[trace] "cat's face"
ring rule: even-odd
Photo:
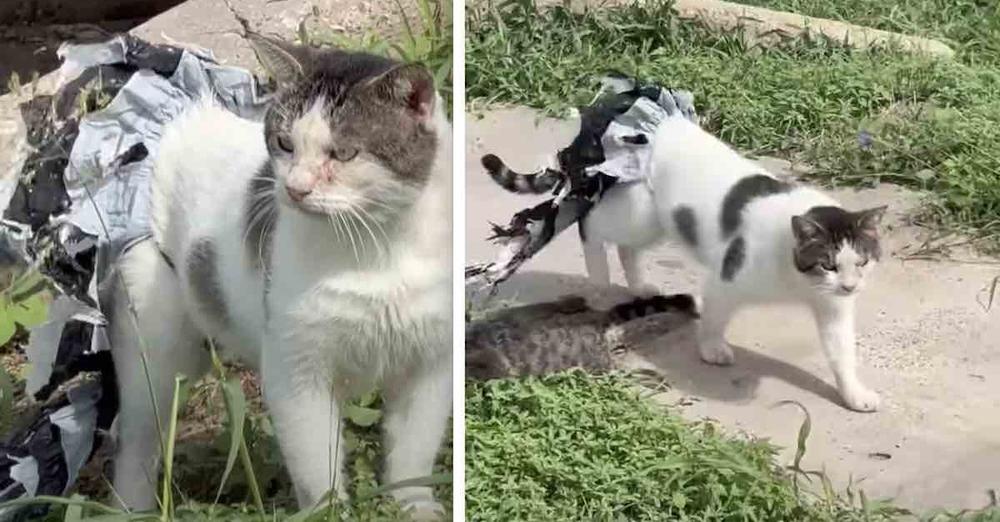
[[[399,64],[387,59],[366,54],[304,47],[258,37],[255,47],[261,59],[278,79],[280,88],[265,118],[265,138],[274,169],[279,202],[312,214],[331,216],[342,214],[357,219],[383,221],[409,207],[426,183],[435,159],[438,138],[433,120],[437,96],[429,73],[423,66]]]
[[[809,279],[814,288],[820,293],[829,295],[848,296],[860,291],[881,255],[878,233],[878,226],[887,207],[878,207],[853,213],[837,207],[814,207],[804,214],[792,217],[791,224],[796,243],[793,253],[796,268]]]

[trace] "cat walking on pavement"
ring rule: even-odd
[[[838,390],[846,406],[857,411],[875,411],[879,403],[878,395],[858,379],[855,339],[855,302],[881,255],[878,228],[886,206],[850,212],[821,191],[780,180],[678,113],[665,118],[648,138],[652,151],[651,172],[647,180],[610,186],[580,224],[587,270],[592,283],[607,287],[610,283],[606,244],[616,245],[630,291],[643,296],[655,291],[645,285],[640,262],[641,251],[667,237],[674,239],[708,270],[702,289],[702,306],[698,340],[701,359],[711,364],[732,365],[734,352],[725,337],[726,328],[736,311],[751,304],[788,302],[806,304],[813,312],[825,354],[834,373]],[[519,174],[497,161],[483,163],[500,186],[516,192],[539,192],[555,185],[562,172],[550,169],[534,174]]]

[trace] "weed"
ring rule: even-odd
[[[829,18],[890,31],[940,39],[957,49],[960,60],[967,63],[993,65],[1000,63],[1000,5],[995,2],[971,0],[929,0],[878,2],[867,0],[840,0],[833,2],[825,0],[741,0],[740,3],[799,13],[824,18]]]
[[[622,375],[592,376],[577,370],[543,377],[466,383],[466,492],[468,521],[534,520],[798,520],[823,521],[952,520],[1000,521],[1000,512],[995,509],[961,513],[938,513],[922,518],[884,501],[872,500],[855,487],[838,493],[823,473],[800,468],[811,426],[807,413],[799,433],[795,463],[788,469],[775,464],[777,448],[766,441],[724,434],[711,421],[689,422],[671,410],[644,397],[632,378]],[[799,478],[820,480],[823,490],[817,494],[797,485]]]
[[[452,34],[452,0],[415,0],[416,16],[411,19],[407,9],[400,0],[395,0],[402,31],[392,38],[373,32],[357,35],[348,35],[320,28],[313,31],[308,30],[305,21],[299,25],[299,42],[316,45],[330,45],[335,47],[360,50],[393,57],[405,62],[421,62],[432,72],[438,90],[446,102],[450,115],[452,100],[452,67],[453,57]]]

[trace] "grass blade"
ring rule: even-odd
[[[797,401],[791,400],[785,400],[778,403],[773,407],[778,407],[791,404],[796,406],[804,413],[804,418],[798,432],[796,451],[793,463],[793,469],[798,472],[803,472],[801,465],[802,460],[806,452],[806,443],[811,431],[811,417],[806,407]]]
[[[246,397],[243,393],[241,384],[238,378],[231,378],[221,383],[221,384],[231,437],[226,464],[214,502],[218,503],[244,442],[244,429],[247,407]]]
[[[166,522],[173,520],[173,511],[174,507],[172,490],[173,482],[173,459],[174,453],[179,411],[186,399],[189,386],[186,376],[176,374],[175,379],[173,397],[170,414],[170,421],[168,427],[168,434],[165,441],[166,445],[166,451],[163,458],[164,466],[164,472],[161,497],[161,521]]]
[[[227,379],[225,369],[218,355],[213,342],[209,340],[211,358],[222,388],[224,403],[231,432],[231,438],[225,470],[220,482],[215,500],[217,504],[234,466],[236,455],[240,458],[255,506],[261,514],[265,512],[262,496],[253,466],[245,436],[245,426],[248,404],[240,382],[237,378]]]

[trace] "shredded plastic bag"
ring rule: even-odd
[[[548,173],[556,173],[563,178],[553,189],[554,197],[535,206],[516,213],[506,227],[493,224],[493,235],[488,238],[501,247],[495,261],[466,267],[467,282],[484,281],[494,293],[497,287],[562,231],[580,220],[597,204],[604,192],[616,183],[634,183],[648,181],[652,165],[652,138],[659,124],[667,117],[681,116],[697,122],[692,95],[689,91],[667,89],[656,85],[646,84],[619,76],[604,78],[601,90],[590,105],[581,109],[580,130],[571,144],[558,152],[559,171],[547,169]],[[493,155],[491,161],[503,163]]]
[[[129,247],[150,237],[150,180],[163,126],[203,98],[209,97],[244,118],[262,120],[266,101],[257,80],[247,70],[219,65],[208,51],[150,44],[127,34],[100,44],[61,47],[58,90],[54,95],[36,96],[19,107],[27,130],[22,164],[17,165],[13,183],[0,187],[0,273],[41,272],[55,297],[49,309],[48,322],[31,330],[27,353],[32,366],[26,388],[36,410],[0,441],[0,502],[40,495],[64,495],[72,488],[81,469],[97,451],[118,412],[119,398],[104,316],[116,275],[116,262]],[[46,512],[45,506],[0,508],[0,521],[32,518]]]

